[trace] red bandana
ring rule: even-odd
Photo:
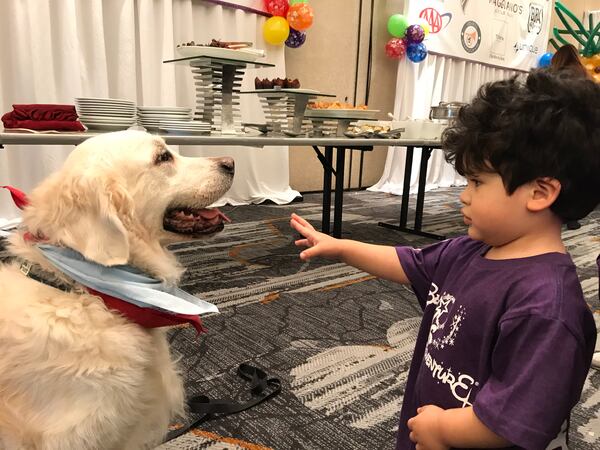
[[[29,202],[25,193],[11,186],[0,186],[10,191],[11,196],[16,206],[20,209],[24,209],[24,207],[28,205]]]
[[[198,334],[206,331],[202,324],[200,317],[196,315],[189,315],[165,312],[149,308],[143,308],[112,296],[102,293],[90,288],[86,288],[90,294],[100,297],[109,309],[118,311],[129,320],[145,328],[154,328],[179,325],[188,323],[194,327]],[[14,201],[17,207],[22,209],[29,204],[26,194],[19,190],[11,186],[0,186],[9,190]],[[27,232],[24,237],[26,240],[35,242],[41,239]]]

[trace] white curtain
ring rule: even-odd
[[[475,94],[480,86],[487,82],[507,78],[518,72],[496,68],[480,64],[438,55],[430,54],[421,64],[415,64],[405,59],[399,63],[396,85],[394,116],[400,119],[410,118],[415,119],[428,119],[430,106],[439,104],[440,101],[457,101],[468,102]],[[402,195],[406,151],[406,147],[389,147],[386,162],[382,176],[378,182],[368,190]],[[426,183],[426,190],[464,184],[464,179],[454,171],[453,167],[445,161],[442,150],[434,150],[431,156],[428,167]],[[417,186],[421,153],[416,150],[411,173],[411,192],[416,191]]]
[[[276,64],[273,68],[247,68],[242,90],[254,88],[254,77],[285,77],[284,49],[266,44],[261,36],[264,17],[198,0],[21,0],[3,2],[0,17],[0,105],[1,113],[11,111],[13,103],[53,103],[74,104],[74,98],[83,96],[123,98],[135,101],[138,105],[195,107],[195,91],[191,71],[186,65],[162,64],[162,60],[173,59],[175,46],[179,43],[191,41],[206,43],[213,39],[252,41],[256,47],[266,49],[268,55],[260,61]],[[288,147],[270,147],[262,149],[242,147],[194,147],[180,146],[180,153],[189,156],[234,156],[236,163],[236,176],[232,189],[220,203],[243,204],[260,202],[269,199],[277,203],[287,203],[300,194],[289,187]],[[0,153],[0,185],[11,184],[27,192],[51,172],[59,168],[72,149],[68,146],[7,146]],[[259,100],[252,95],[242,95],[242,121],[264,121]],[[12,204],[8,193],[0,192],[0,226],[19,217],[19,212]]]

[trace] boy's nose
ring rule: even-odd
[[[467,186],[461,193],[459,197],[460,201],[465,205],[468,205],[469,201],[469,197],[467,192],[468,188]]]

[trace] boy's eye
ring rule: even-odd
[[[469,180],[473,183],[473,184],[475,187],[479,187],[481,185],[481,181],[478,179],[473,178]]]

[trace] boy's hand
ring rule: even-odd
[[[304,219],[296,214],[292,214],[290,222],[291,227],[301,234],[305,238],[294,241],[296,245],[302,247],[309,247],[300,253],[300,258],[305,261],[309,260],[314,257],[339,258],[340,248],[340,241],[326,234],[316,231],[312,225]]]
[[[444,443],[442,436],[441,423],[441,416],[444,412],[443,409],[433,405],[427,405],[417,409],[417,416],[410,418],[407,425],[411,432],[409,436],[411,441],[416,444],[416,450],[448,450],[450,447]]]

